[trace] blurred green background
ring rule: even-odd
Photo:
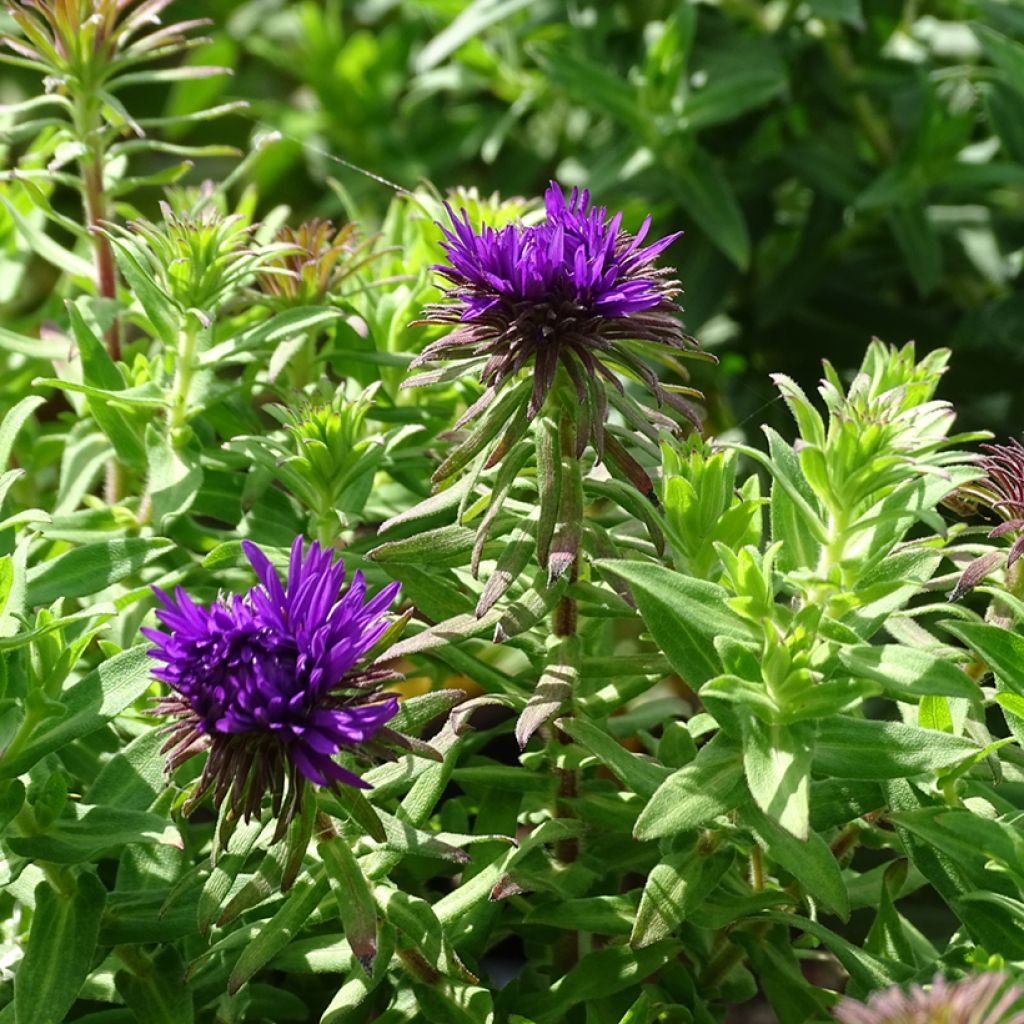
[[[166,104],[177,114],[234,98],[250,100],[250,112],[202,125],[186,142],[231,141],[243,148],[268,127],[283,132],[283,141],[267,148],[254,167],[264,206],[286,203],[295,217],[347,214],[378,223],[392,191],[332,156],[410,189],[425,178],[442,190],[461,184],[508,195],[537,195],[551,178],[589,186],[603,204],[622,209],[633,228],[651,210],[657,233],[687,232],[670,252],[684,286],[687,327],[722,359],[717,370],[700,369],[697,380],[709,395],[709,427],[716,432],[785,416],[773,399],[768,373],[781,370],[812,386],[824,356],[843,369],[854,366],[872,334],[897,344],[915,338],[923,350],[949,344],[956,354],[944,395],[958,403],[964,425],[1016,434],[1024,406],[1018,375],[1024,363],[1024,295],[1018,294],[1024,223],[1024,0],[770,0],[346,0],[178,0],[169,13],[210,17],[212,42],[193,58],[232,67],[233,77],[200,80],[130,98],[129,107]],[[208,160],[195,174],[221,176],[231,165]]]

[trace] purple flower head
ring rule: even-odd
[[[445,281],[445,301],[426,308],[425,322],[453,326],[451,333],[428,346],[412,365],[457,361],[443,376],[450,379],[453,371],[477,372],[486,390],[461,423],[483,412],[505,382],[527,370],[533,378],[526,404],[526,418],[537,416],[559,373],[562,368],[584,412],[586,430],[601,451],[608,404],[605,382],[623,394],[620,371],[642,380],[660,402],[668,402],[692,418],[692,409],[666,389],[629,343],[646,342],[676,350],[695,349],[697,344],[683,332],[674,298],[679,290],[670,268],[658,267],[657,259],[679,234],[644,245],[652,220],[648,216],[635,236],[622,229],[622,213],[609,217],[607,209],[591,206],[589,192],[574,189],[567,200],[560,186],[553,182],[545,194],[546,220],[536,225],[510,224],[497,230],[486,225],[477,232],[464,209],[459,216],[447,205],[451,228],[441,225],[448,262],[434,268]],[[441,375],[432,370],[406,382],[407,386],[430,383]]]
[[[1007,974],[992,972],[969,977],[951,984],[937,974],[928,989],[913,984],[906,992],[897,986],[873,994],[865,1005],[850,999],[842,999],[834,1011],[835,1019],[842,1024],[1024,1024],[1024,1013],[1021,1009],[1024,990],[1013,984]]]
[[[249,818],[259,811],[265,793],[273,795],[273,813],[286,823],[298,811],[306,780],[320,786],[350,785],[366,789],[369,785],[334,761],[334,755],[372,741],[398,711],[397,697],[380,693],[380,683],[394,677],[389,671],[366,666],[363,659],[389,629],[385,614],[400,589],[392,583],[367,601],[365,579],[357,571],[344,593],[345,565],[314,541],[304,555],[301,537],[292,546],[287,582],[283,585],[267,557],[252,543],[243,541],[243,549],[261,582],[245,595],[218,600],[208,606],[196,605],[180,586],[173,598],[154,587],[163,607],[156,614],[165,630],[143,629],[142,633],[156,645],[149,654],[163,664],[153,673],[174,691],[159,702],[158,712],[174,717],[165,747],[169,772],[198,752],[208,750],[208,759],[192,802],[212,787],[217,806],[230,795],[232,810]]]

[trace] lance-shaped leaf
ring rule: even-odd
[[[536,539],[538,562],[542,569],[546,569],[560,504],[562,469],[560,454],[560,438],[558,426],[554,420],[544,417],[536,423],[535,436],[538,497],[538,521]]]
[[[434,483],[439,483],[466,467],[494,438],[513,412],[525,401],[527,389],[532,388],[532,381],[528,377],[506,390],[504,394],[500,395],[480,418],[469,434],[445,459],[434,473],[432,479]]]
[[[409,538],[386,542],[369,553],[368,557],[383,564],[407,562],[416,563],[427,563],[433,566],[456,567],[468,564],[472,556],[476,533],[472,529],[456,524],[446,526],[424,532]],[[497,542],[492,541],[483,551],[484,557],[496,555],[499,549]],[[506,529],[515,520],[511,517],[500,517],[498,525]]]
[[[993,672],[1008,689],[1024,697],[1024,637],[1001,627],[986,623],[947,621],[941,623],[942,627],[962,640],[984,660]]]
[[[532,452],[532,445],[524,443],[517,447],[503,460],[492,489],[487,510],[477,530],[471,561],[471,572],[476,578],[485,544],[495,521],[502,509],[513,487],[517,481],[518,475]]]
[[[754,800],[763,811],[799,839],[806,840],[809,834],[809,794],[811,763],[813,758],[815,729],[813,724],[804,722],[789,725],[769,724],[745,709],[740,717],[743,739],[743,752],[746,781]]]
[[[563,708],[571,703],[574,691],[578,684],[581,655],[581,644],[578,636],[549,638],[547,655],[544,668],[536,687],[516,725],[515,735],[520,748],[524,748],[533,733]]]
[[[753,804],[749,802],[741,811],[741,819],[751,830],[755,838],[771,859],[800,882],[808,894],[845,920],[850,914],[849,899],[839,866],[828,844],[814,832],[805,840],[798,839]]]
[[[10,458],[14,443],[21,430],[36,410],[45,403],[45,399],[38,396],[31,396],[21,400],[9,410],[0,422],[0,470],[6,466]]]
[[[270,829],[263,827],[258,820],[238,824],[227,841],[226,849],[219,856],[203,886],[198,905],[198,928],[201,934],[206,934],[211,926],[217,919],[236,879],[261,836],[267,841],[270,837]]]
[[[965,698],[973,702],[979,700],[979,690],[976,682],[957,666],[924,650],[895,644],[843,646],[839,651],[840,660],[852,673],[878,681],[889,695],[896,699],[934,695]]]
[[[717,886],[732,863],[733,854],[731,849],[717,850],[713,844],[708,844],[695,835],[683,849],[666,856],[651,870],[646,881],[629,940],[633,948],[642,948],[671,936],[679,924],[695,913],[704,901]]]
[[[602,560],[596,564],[601,571],[621,578],[629,584],[647,628],[674,668],[691,687],[697,688],[722,672],[722,663],[715,649],[714,638],[725,636],[742,644],[754,645],[754,634],[750,625],[726,605],[728,593],[720,586],[695,579],[654,563],[620,560]]]
[[[203,475],[197,451],[171,444],[165,432],[150,422],[145,434],[146,456],[149,471],[148,486],[152,504],[152,517],[156,528],[162,531],[191,507],[202,485]]]
[[[393,924],[400,934],[398,942],[399,948],[410,948],[420,955],[439,974],[475,983],[476,977],[462,964],[432,906],[423,900],[388,886],[380,885],[374,891],[374,897],[381,913]]]
[[[61,597],[74,598],[91,595],[125,579],[171,550],[175,545],[167,539],[155,537],[126,537],[89,544],[72,549],[28,570],[26,603],[30,606],[47,605]]]
[[[741,751],[736,743],[719,734],[701,748],[692,762],[672,774],[661,784],[639,816],[633,833],[639,839],[648,839],[685,832],[698,828],[719,815],[734,809],[747,796],[743,781],[743,763]]]
[[[102,340],[96,336],[82,315],[77,304],[68,300],[66,306],[82,366],[83,381],[94,387],[111,391],[122,391],[127,386],[121,371],[110,357]],[[93,418],[109,439],[120,459],[138,470],[145,466],[145,451],[138,427],[132,423],[128,415],[113,404],[92,397],[89,402],[89,410]]]
[[[242,952],[231,971],[228,981],[228,992],[233,995],[291,941],[298,934],[329,889],[329,883],[322,869],[315,869],[298,880],[272,918],[261,926],[257,934]]]
[[[13,852],[29,859],[68,864],[80,863],[98,858],[100,854],[134,843],[153,843],[182,848],[183,842],[178,830],[162,815],[142,811],[82,804],[76,801],[68,804],[63,815],[40,835],[10,836],[7,843]]]
[[[318,844],[318,851],[324,863],[331,889],[335,897],[345,936],[354,955],[368,977],[372,975],[374,959],[377,949],[377,912],[369,886],[346,840],[342,837],[334,836]]]
[[[534,534],[537,518],[536,511],[525,520],[518,523],[509,536],[504,549],[498,559],[475,609],[475,613],[478,618],[484,617],[518,579],[528,564],[535,545]]]
[[[29,941],[23,958],[18,967],[14,995],[14,1019],[17,1024],[60,1024],[73,1005],[91,969],[107,891],[96,875],[87,872],[76,877],[69,892],[57,891],[46,881],[40,882],[35,891],[35,907]]]
[[[497,644],[503,643],[520,635],[539,623],[555,606],[562,597],[568,584],[568,579],[564,577],[551,587],[547,582],[547,574],[543,571],[535,575],[530,587],[514,601],[501,609],[501,616],[494,628],[493,642]]]
[[[859,719],[843,716],[822,720],[819,724],[814,759],[815,773],[840,779],[869,780],[899,779],[917,775],[927,775],[956,764],[978,753],[980,747],[972,741],[929,729],[923,729],[897,722]]]
[[[570,736],[592,753],[625,785],[642,797],[651,796],[669,781],[668,770],[653,760],[646,759],[627,750],[603,729],[583,719],[565,718],[556,723],[558,728]]]
[[[561,482],[557,520],[548,557],[548,583],[554,583],[575,564],[581,542],[584,516],[582,475],[578,459],[571,455],[562,457]]]

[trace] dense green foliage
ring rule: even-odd
[[[1017,296],[1024,161],[1024,6],[1007,2],[558,3],[553,0],[170,3],[164,20],[215,19],[154,37],[153,0],[11,5],[0,206],[0,822],[0,1023],[345,1022],[708,1024],[771,1012],[781,1024],[828,1021],[841,993],[858,1000],[895,985],[994,970],[1024,976],[1024,564],[1007,555],[1024,531],[1024,449],[979,464],[976,427],[1011,434],[1019,423]],[[403,599],[380,655],[402,672],[399,755],[368,767],[355,750],[340,755],[373,789],[307,787],[293,820],[240,820],[215,793],[189,806],[204,754],[166,771],[151,700],[163,691],[139,628],[156,625],[153,585],[208,603],[254,585],[241,542],[254,540],[281,569],[296,536],[332,548],[375,589],[400,580]],[[656,236],[687,229],[666,255],[684,283],[687,327],[720,362],[619,337],[608,374],[578,386],[563,365],[538,409],[526,411],[536,364],[512,373],[483,412],[477,362],[409,368],[449,327],[414,322],[437,299],[443,195],[476,227],[541,222],[539,195],[552,177],[585,185],[634,232],[650,211]],[[703,389],[704,432],[651,398],[653,374],[677,396]]]

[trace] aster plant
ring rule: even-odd
[[[314,541],[304,553],[302,538],[295,538],[284,586],[269,560],[254,544],[243,542],[244,551],[261,583],[244,594],[203,606],[195,604],[181,587],[173,597],[157,590],[162,607],[156,614],[165,630],[143,629],[155,646],[149,653],[163,665],[153,673],[174,692],[160,699],[155,713],[171,717],[165,749],[169,773],[199,753],[207,753],[203,772],[188,805],[193,806],[209,790],[217,807],[227,802],[233,815],[248,820],[258,814],[267,795],[281,832],[301,807],[307,782],[322,787],[345,785],[367,788],[357,774],[335,762],[338,753],[372,749],[375,741],[395,736],[384,727],[397,714],[397,697],[381,692],[381,684],[397,678],[393,672],[370,664],[367,657],[390,629],[385,614],[399,592],[399,584],[391,584],[367,601],[364,577],[357,572],[344,592],[345,565]]]
[[[772,378],[796,427],[715,435],[716,409],[699,425],[680,356],[704,358],[680,320],[679,287],[651,218],[608,212],[585,191],[550,187],[543,203],[452,189],[447,211],[429,184],[393,200],[378,243],[325,219],[294,225],[258,191],[248,159],[217,182],[165,189],[152,222],[130,204],[136,187],[162,188],[189,168],[147,164],[148,179],[127,178],[136,151],[193,153],[139,134],[224,111],[197,109],[207,91],[176,88],[167,108],[196,114],[143,120],[121,106],[132,84],[186,81],[214,69],[147,65],[192,47],[191,24],[155,25],[168,0],[30,0],[12,4],[15,66],[47,75],[50,92],[11,109],[14,168],[0,184],[7,267],[37,268],[24,240],[64,275],[37,309],[28,295],[0,332],[0,981],[0,1016],[17,1024],[99,1020],[436,1024],[721,1024],[769,1008],[784,1024],[1018,1024],[1022,993],[999,972],[1023,963],[1024,611],[1020,590],[1024,449],[954,432],[954,407],[938,393],[950,353],[872,343],[856,371],[826,362],[817,396],[784,374]],[[724,103],[720,68],[696,89],[722,5],[677,4],[651,33],[651,61],[627,85],[667,117],[681,103],[690,122]],[[366,67],[378,40],[362,32],[345,41],[323,33],[314,63],[334,80]],[[729,209],[715,162],[686,144],[684,194],[706,196],[709,221]],[[792,46],[806,21],[821,26],[842,65],[843,39],[817,4],[790,5],[762,43]],[[952,606],[945,598],[968,557],[1009,565]],[[335,5],[301,4],[272,21],[305,34],[332,23]],[[380,51],[427,66],[459,32],[415,52],[389,41]],[[801,268],[826,211],[812,204],[795,249]],[[90,184],[79,224],[54,188]],[[353,206],[341,187],[315,199],[324,219]],[[950,506],[990,515],[982,527],[945,521]],[[757,246],[757,282],[769,282],[773,250]],[[977,83],[995,121],[1001,96],[987,77]],[[895,228],[926,229],[907,209]],[[257,176],[282,186],[274,159]],[[566,60],[565,81],[592,72]],[[523,11],[502,32],[537,20]]]

